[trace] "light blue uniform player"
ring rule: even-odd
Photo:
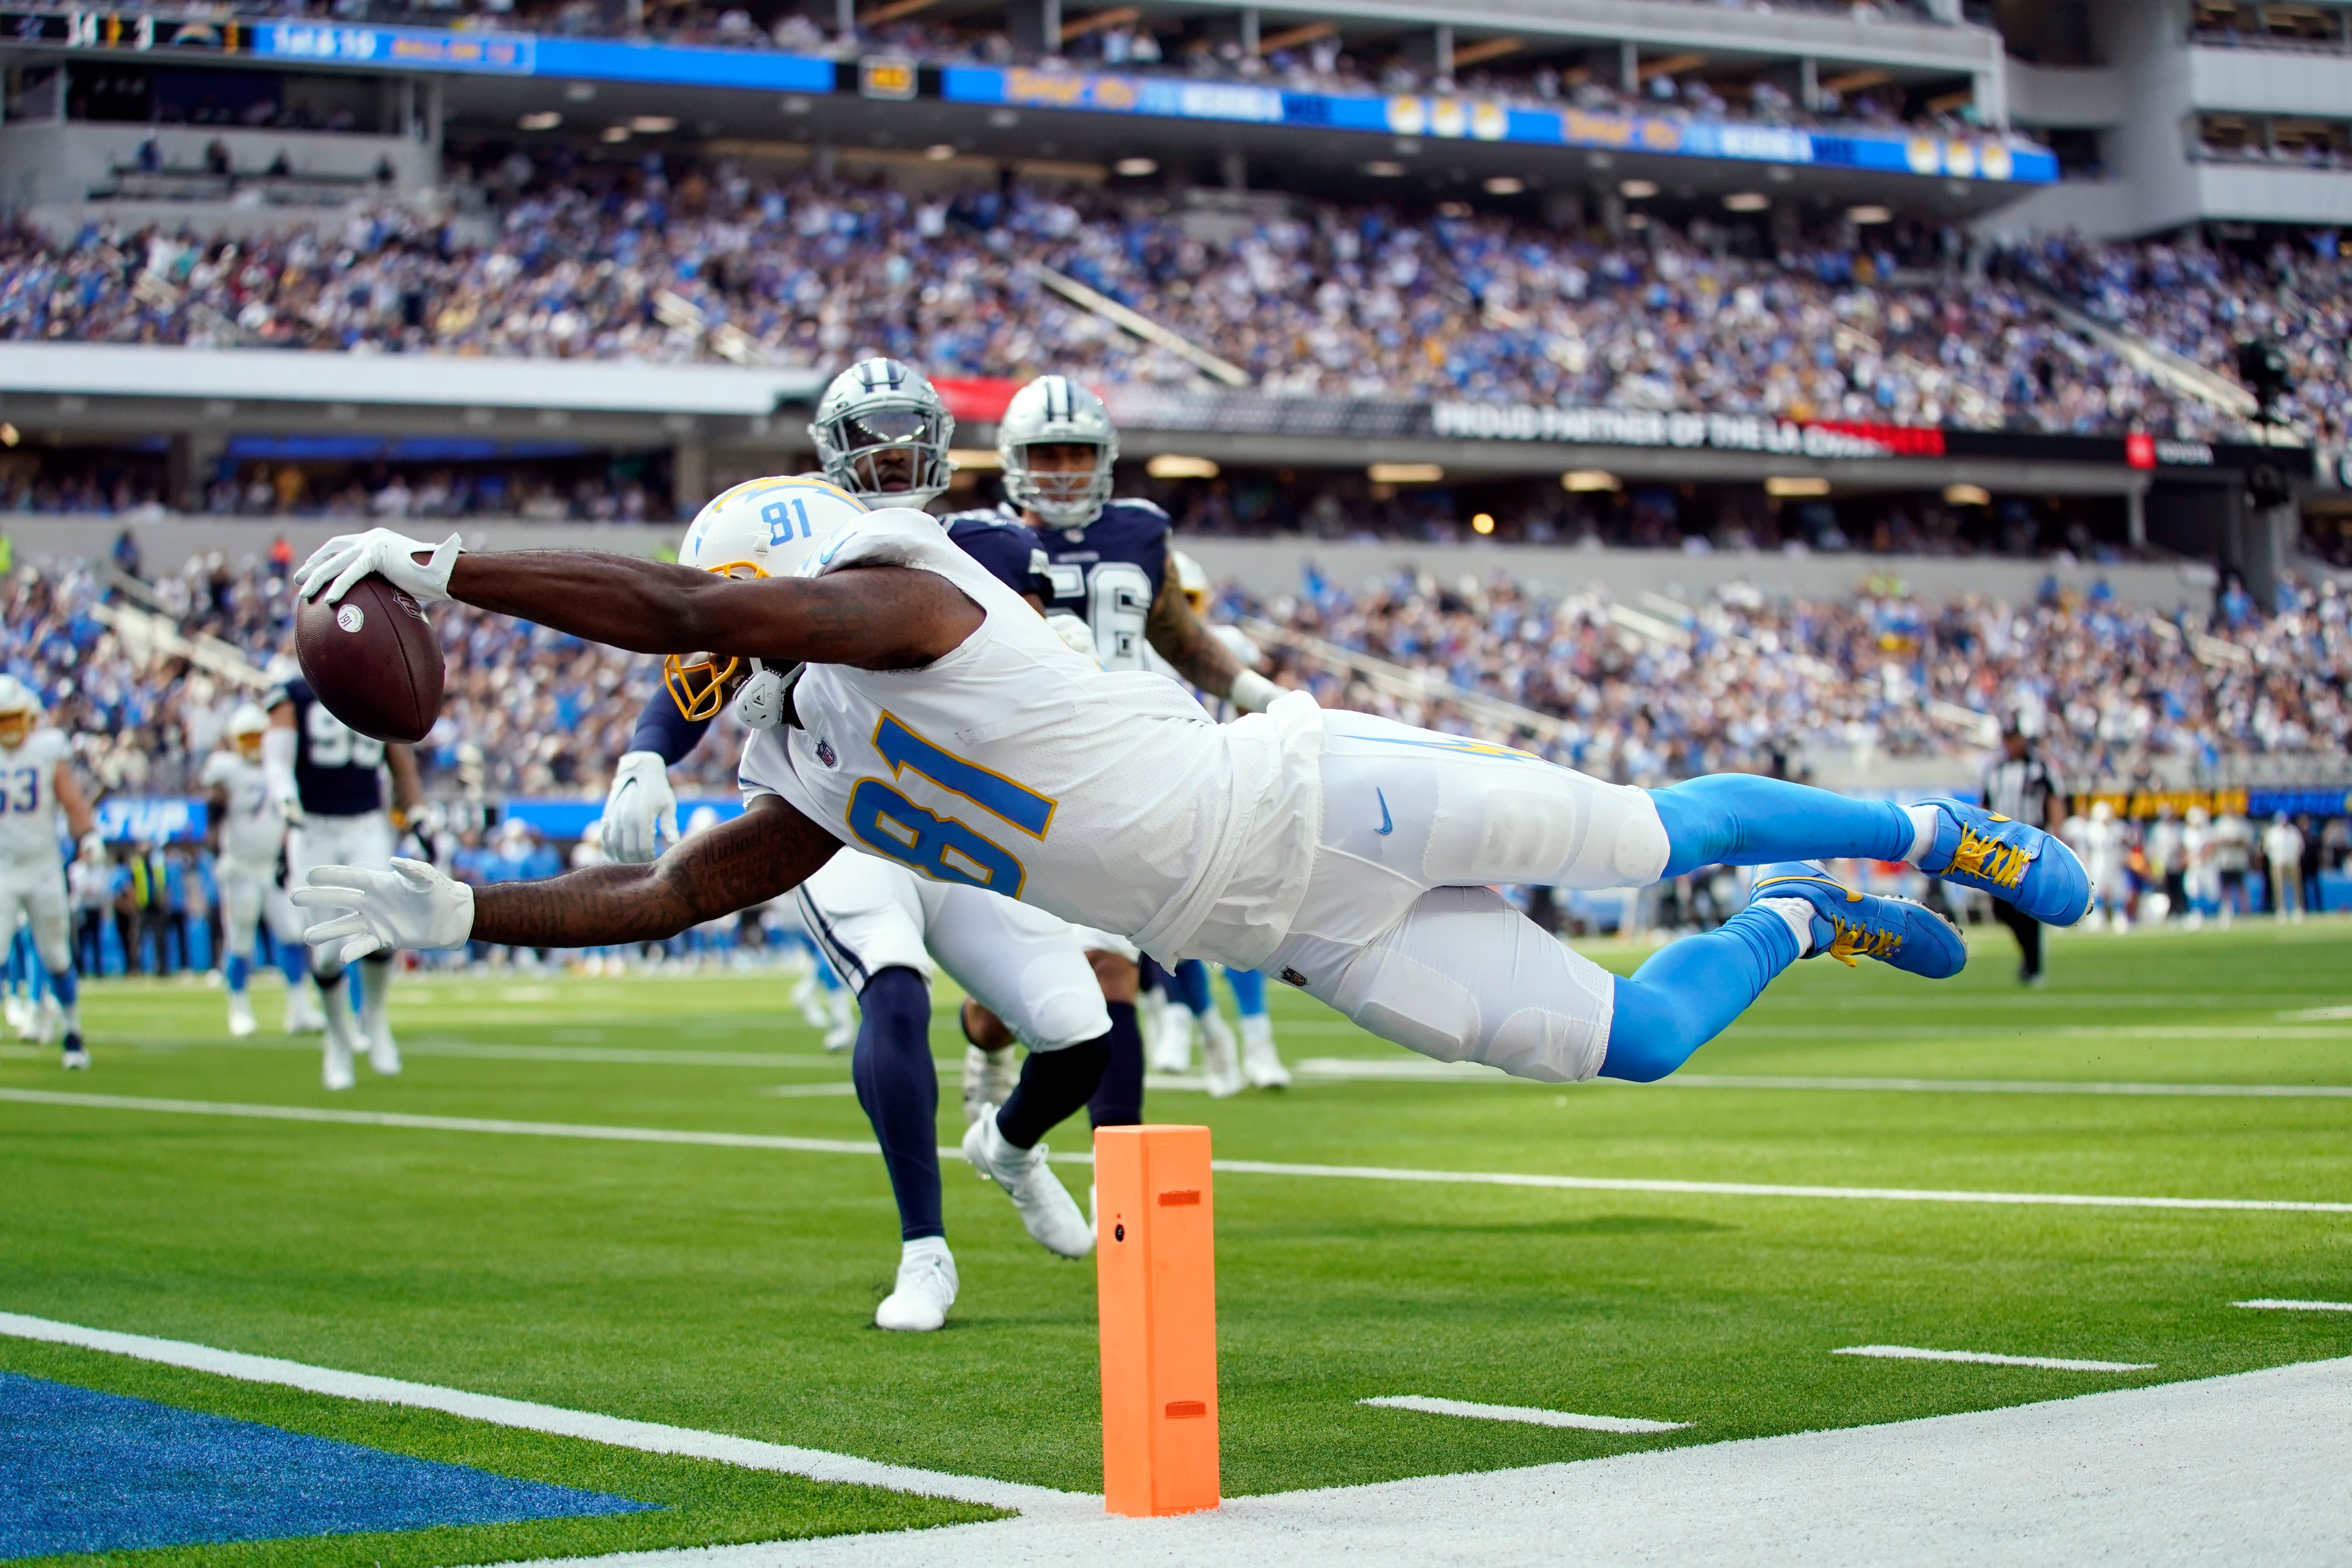
[[[71,773],[68,741],[61,731],[41,725],[41,703],[31,689],[13,676],[0,676],[0,921],[14,944],[19,927],[29,933],[49,992],[32,1008],[35,1037],[60,1040],[64,1067],[79,1070],[90,1066],[79,1028],[77,981],[69,941],[68,895],[58,834],[58,816],[62,813],[85,860],[102,864],[106,850],[96,831],[94,814]]]

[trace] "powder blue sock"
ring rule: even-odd
[[[1750,908],[1740,911],[1715,931],[1675,941],[1654,954],[1632,977],[1615,980],[1613,1017],[1601,1076],[1651,1083],[1675,1070],[1755,1001],[1768,984],[1799,956],[1796,935],[1782,917],[1770,909]]]
[[[1898,861],[1908,856],[1916,832],[1907,810],[1893,802],[1857,800],[1810,786],[1748,774],[1716,774],[1649,792],[1669,837],[1670,854],[1662,878],[1674,878],[1710,864],[1760,865],[1778,861],[1853,858]]]

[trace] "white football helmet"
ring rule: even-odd
[[[1119,449],[1117,433],[1102,398],[1070,378],[1050,374],[1037,378],[1013,394],[998,425],[998,451],[1002,462],[1005,494],[1014,506],[1033,511],[1053,528],[1082,529],[1094,521],[1112,494],[1114,467]],[[1039,473],[1029,465],[1029,448],[1041,445],[1090,445],[1096,448],[1096,460],[1090,471]]]
[[[233,747],[250,760],[258,762],[262,753],[264,738],[271,725],[268,713],[257,704],[248,701],[238,704],[232,712],[226,727],[226,734]]]
[[[678,552],[679,563],[733,578],[794,576],[835,532],[871,509],[863,500],[827,480],[804,476],[764,478],[738,485],[708,503],[691,524]],[[715,717],[745,660],[708,652],[690,664],[674,654],[665,660],[665,684],[686,719],[698,721]],[[796,666],[771,667],[756,658],[748,661],[751,672],[734,702],[738,719],[751,728],[773,728],[787,711],[786,687]]]
[[[897,359],[878,358],[860,362],[833,379],[819,401],[814,420],[808,427],[824,475],[838,487],[872,503],[920,509],[949,488],[954,469],[948,452],[956,424],[939,394],[923,375]]]
[[[0,747],[13,748],[22,743],[39,723],[43,706],[37,693],[22,680],[12,675],[0,674]]]

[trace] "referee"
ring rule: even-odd
[[[1983,776],[1982,803],[1991,812],[2056,833],[2064,814],[2064,795],[2058,776],[2042,756],[2019,721],[2012,718],[2002,732],[2004,757]],[[1994,915],[2015,933],[2021,948],[2021,984],[2031,986],[2042,984],[2042,925],[2004,900],[1993,900]]]

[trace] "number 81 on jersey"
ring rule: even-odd
[[[982,889],[1018,898],[1026,872],[1016,856],[957,817],[943,816],[920,805],[879,777],[860,779],[848,802],[846,821],[854,836],[873,850],[936,880]],[[1057,803],[994,773],[936,747],[886,710],[877,724],[873,746],[896,776],[910,770],[945,790],[963,796],[1030,837],[1044,839]]]

